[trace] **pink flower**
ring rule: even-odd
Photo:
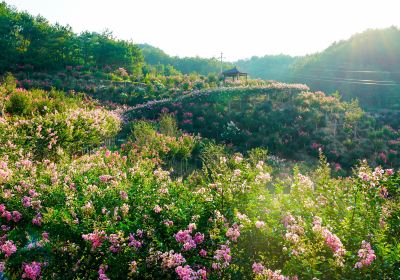
[[[33,262],[29,264],[23,264],[23,268],[24,272],[22,276],[22,278],[28,278],[34,280],[39,279],[41,271],[41,266],[42,264],[37,262]]]
[[[114,176],[108,175],[102,175],[100,176],[99,177],[100,181],[105,182],[106,182],[110,181],[113,177]]]
[[[48,232],[43,232],[42,235],[43,240],[47,242],[49,241],[49,236]]]
[[[176,269],[175,270],[178,275],[180,279],[185,280],[189,280],[194,279],[191,276],[193,272],[189,265],[187,265],[183,267],[181,266],[176,267]]]
[[[124,191],[120,191],[120,195],[122,200],[128,200],[128,196],[126,192]]]
[[[158,205],[156,205],[153,210],[154,210],[155,213],[160,213],[163,209]]]
[[[166,220],[162,222],[165,224],[163,225],[167,225],[165,226],[169,227],[174,225],[174,222],[170,220]]]
[[[198,232],[198,233],[195,234],[194,238],[194,242],[197,244],[199,244],[203,242],[204,240],[204,234]]]
[[[114,253],[118,253],[121,249],[121,239],[120,235],[116,234],[110,234],[108,238],[108,239],[111,244],[111,246],[109,248],[110,251]]]
[[[252,266],[252,269],[255,274],[260,274],[264,271],[265,267],[260,263],[258,263],[254,262]]]
[[[199,253],[200,256],[205,257],[207,255],[207,251],[203,249],[201,249]]]
[[[386,169],[386,174],[390,176],[394,174],[394,173],[393,169]]]
[[[8,221],[10,221],[12,218],[12,214],[8,211],[4,211],[1,216],[3,217]]]
[[[261,221],[256,221],[255,226],[259,229],[265,226],[265,222]]]
[[[4,253],[7,258],[11,255],[17,251],[17,248],[13,242],[14,241],[8,240],[2,244],[0,248],[3,253]]]
[[[186,251],[196,248],[196,244],[194,240],[192,239],[188,240],[188,241],[184,243],[183,248],[184,251]]]
[[[175,238],[177,242],[182,243],[183,243],[187,242],[192,239],[192,238],[189,231],[187,230],[181,230],[173,236],[175,237]]]
[[[196,271],[192,269],[189,265],[185,265],[184,267],[180,266],[178,266],[175,270],[181,280],[190,280],[203,279],[207,279],[207,273],[205,269],[200,269]]]
[[[40,213],[38,214],[37,214],[35,218],[32,219],[32,224],[37,226],[41,226],[42,216]]]
[[[17,223],[18,222],[21,220],[22,216],[22,215],[21,213],[17,211],[13,211],[12,215],[13,217],[13,221]]]
[[[31,205],[31,198],[26,196],[24,196],[22,200],[22,203],[24,207],[30,207]]]
[[[371,247],[370,243],[366,242],[367,241],[362,241],[361,248],[358,252],[359,260],[360,261],[355,264],[355,268],[360,268],[371,265],[371,263],[375,260],[376,256],[374,251]]]
[[[195,223],[190,223],[188,226],[188,230],[190,233],[194,230],[198,228],[197,227]]]
[[[223,266],[228,266],[232,259],[231,255],[230,254],[230,249],[228,245],[221,245],[219,249],[215,251],[214,258],[215,259],[223,263]]]
[[[99,280],[110,280],[106,275],[105,273],[108,267],[106,266],[108,265],[101,265],[99,268],[98,272],[99,276]]]
[[[175,253],[172,251],[164,253],[163,253],[161,257],[162,257],[162,262],[161,266],[165,269],[176,267],[186,262],[185,258],[179,253]]]
[[[96,230],[92,233],[86,234],[81,235],[84,240],[92,242],[92,249],[95,249],[101,246],[102,244],[106,239],[107,238],[104,231],[100,231]]]
[[[0,262],[0,273],[2,273],[5,269],[5,262]]]
[[[141,247],[142,246],[142,242],[139,241],[135,239],[135,234],[132,234],[131,232],[129,239],[130,242],[129,242],[128,246],[133,247],[135,247],[137,249]]]
[[[226,233],[226,235],[230,240],[234,241],[237,241],[237,239],[240,235],[240,232],[239,227],[236,223],[234,224],[233,224],[231,228],[230,227]]]

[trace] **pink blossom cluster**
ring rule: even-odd
[[[326,227],[322,227],[322,220],[321,218],[316,216],[315,218],[314,216],[313,227],[313,231],[321,233],[321,234],[324,239],[327,246],[330,247],[333,252],[335,256],[340,258],[344,256],[346,252],[346,251],[340,239],[327,228]]]
[[[87,241],[90,241],[92,244],[92,249],[95,249],[101,246],[102,244],[107,238],[105,231],[101,231],[95,230],[93,233],[85,234],[82,235],[82,238]]]
[[[108,239],[111,244],[109,248],[109,250],[113,253],[118,253],[121,249],[123,241],[123,238],[118,234],[110,234],[108,237]]]
[[[128,246],[133,247],[137,249],[140,249],[138,248],[142,247],[142,242],[137,240],[134,233],[131,233],[129,237],[129,241]]]
[[[33,280],[39,279],[40,278],[41,268],[42,264],[37,262],[33,262],[29,264],[24,263],[23,266],[23,271],[22,278],[27,278]]]
[[[228,244],[224,245],[222,245],[221,244],[220,249],[217,249],[214,254],[214,259],[218,261],[218,262],[213,263],[212,266],[214,270],[218,270],[222,268],[223,267],[227,267],[231,261],[232,260],[231,251]]]
[[[5,255],[7,259],[9,257],[17,251],[17,247],[15,245],[12,240],[6,240],[0,247],[1,250]]]
[[[262,274],[263,270],[264,272],[265,267],[260,263],[254,262],[252,266],[252,269],[255,274]]]
[[[12,220],[17,223],[18,222],[21,220],[22,216],[22,214],[18,211],[12,211],[12,214],[11,212],[6,210],[6,208],[4,204],[1,204],[0,207],[0,213],[1,217],[5,218],[8,222]]]
[[[240,235],[240,228],[238,224],[236,223],[235,223],[231,226],[233,227],[228,228],[227,233],[226,231],[226,236],[232,241],[237,241],[237,240]]]
[[[255,226],[259,229],[265,226],[265,222],[263,221],[256,221],[255,224]]]
[[[196,271],[192,269],[189,265],[185,265],[184,267],[182,266],[177,266],[175,270],[181,280],[190,280],[203,279],[207,279],[207,273],[205,269],[200,269]]]
[[[162,260],[162,264],[160,265],[164,268],[163,269],[173,268],[178,266],[186,262],[185,258],[179,253],[174,253],[174,251],[170,251],[161,254],[160,257]]]
[[[190,223],[187,230],[181,230],[177,233],[174,236],[177,242],[183,244],[183,250],[186,251],[196,248],[198,244],[201,244],[204,240],[204,234],[198,232],[193,236],[192,237],[193,230],[197,229],[196,228],[196,225],[194,223]]]
[[[101,265],[99,268],[98,272],[99,276],[99,280],[110,280],[105,273],[108,267],[106,266],[108,265]]]
[[[160,205],[155,205],[153,209],[156,214],[157,212],[157,214],[161,212],[163,210],[162,207],[158,206]]]
[[[252,266],[253,272],[257,275],[262,275],[268,280],[289,280],[290,278],[291,277],[284,276],[282,275],[280,270],[273,271],[269,269],[267,269],[260,263],[254,262]],[[293,277],[292,279],[297,279],[297,277]]]
[[[7,181],[11,176],[12,174],[12,170],[8,168],[8,163],[5,161],[0,161],[0,183]]]
[[[358,252],[359,260],[360,261],[355,264],[355,268],[360,268],[368,266],[374,261],[376,257],[375,253],[370,244],[370,243],[363,240],[361,245],[361,249]]]
[[[113,178],[113,176],[109,175],[100,175],[99,177],[100,181],[104,182],[108,182],[112,180]]]
[[[42,216],[39,212],[32,220],[32,224],[37,226],[41,226],[42,218]]]

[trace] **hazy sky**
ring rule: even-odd
[[[86,30],[93,31],[111,30],[117,38],[130,39],[138,43],[148,43],[162,49],[171,55],[212,57],[218,56],[220,52],[224,52],[225,59],[230,61],[255,55],[278,54],[302,55],[323,50],[335,41],[348,38],[353,34],[369,28],[379,28],[393,26],[400,26],[400,0],[382,0],[376,1],[364,0],[232,0],[69,0],[6,0],[6,2],[35,15],[40,14],[53,23],[69,24],[76,33]]]

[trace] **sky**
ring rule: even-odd
[[[400,26],[400,1],[396,0],[303,0],[135,0],[6,0],[5,2],[34,15],[42,15],[52,23],[68,24],[78,33],[86,30],[100,32],[108,29],[119,39],[131,40],[136,43],[147,43],[160,48],[170,55],[186,56],[217,57],[223,52],[225,62],[269,54],[303,55],[321,51],[336,41],[347,39],[353,34],[361,32],[369,28],[383,28],[391,26]]]

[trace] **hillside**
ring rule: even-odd
[[[254,78],[277,79],[288,82],[304,82],[314,90],[320,90],[330,94],[336,91],[340,92],[344,99],[349,101],[356,97],[362,106],[367,110],[382,109],[399,109],[400,75],[400,70],[398,66],[400,62],[400,30],[394,27],[384,29],[368,30],[353,36],[349,39],[334,43],[322,52],[303,57],[275,56],[254,57],[247,60],[240,60],[234,63],[240,66]]]
[[[301,83],[286,83],[256,79],[224,80],[218,76],[219,63],[213,59],[172,57],[149,45],[138,45],[114,38],[109,32],[75,34],[70,27],[50,24],[46,19],[18,11],[3,2],[0,6],[0,141],[0,279],[13,280],[97,280],[140,279],[215,280],[248,279],[265,280],[400,279],[400,114],[391,99],[391,109],[366,111],[359,104],[373,99],[347,100],[356,93],[326,94]],[[282,55],[240,61],[242,67],[271,79],[284,79],[287,71],[293,76],[314,71],[318,65],[331,63],[335,56],[321,54],[305,58],[293,58]],[[378,71],[394,73],[395,65],[372,59],[370,67],[383,67]],[[348,51],[347,42],[341,42],[328,51],[339,55]]]

